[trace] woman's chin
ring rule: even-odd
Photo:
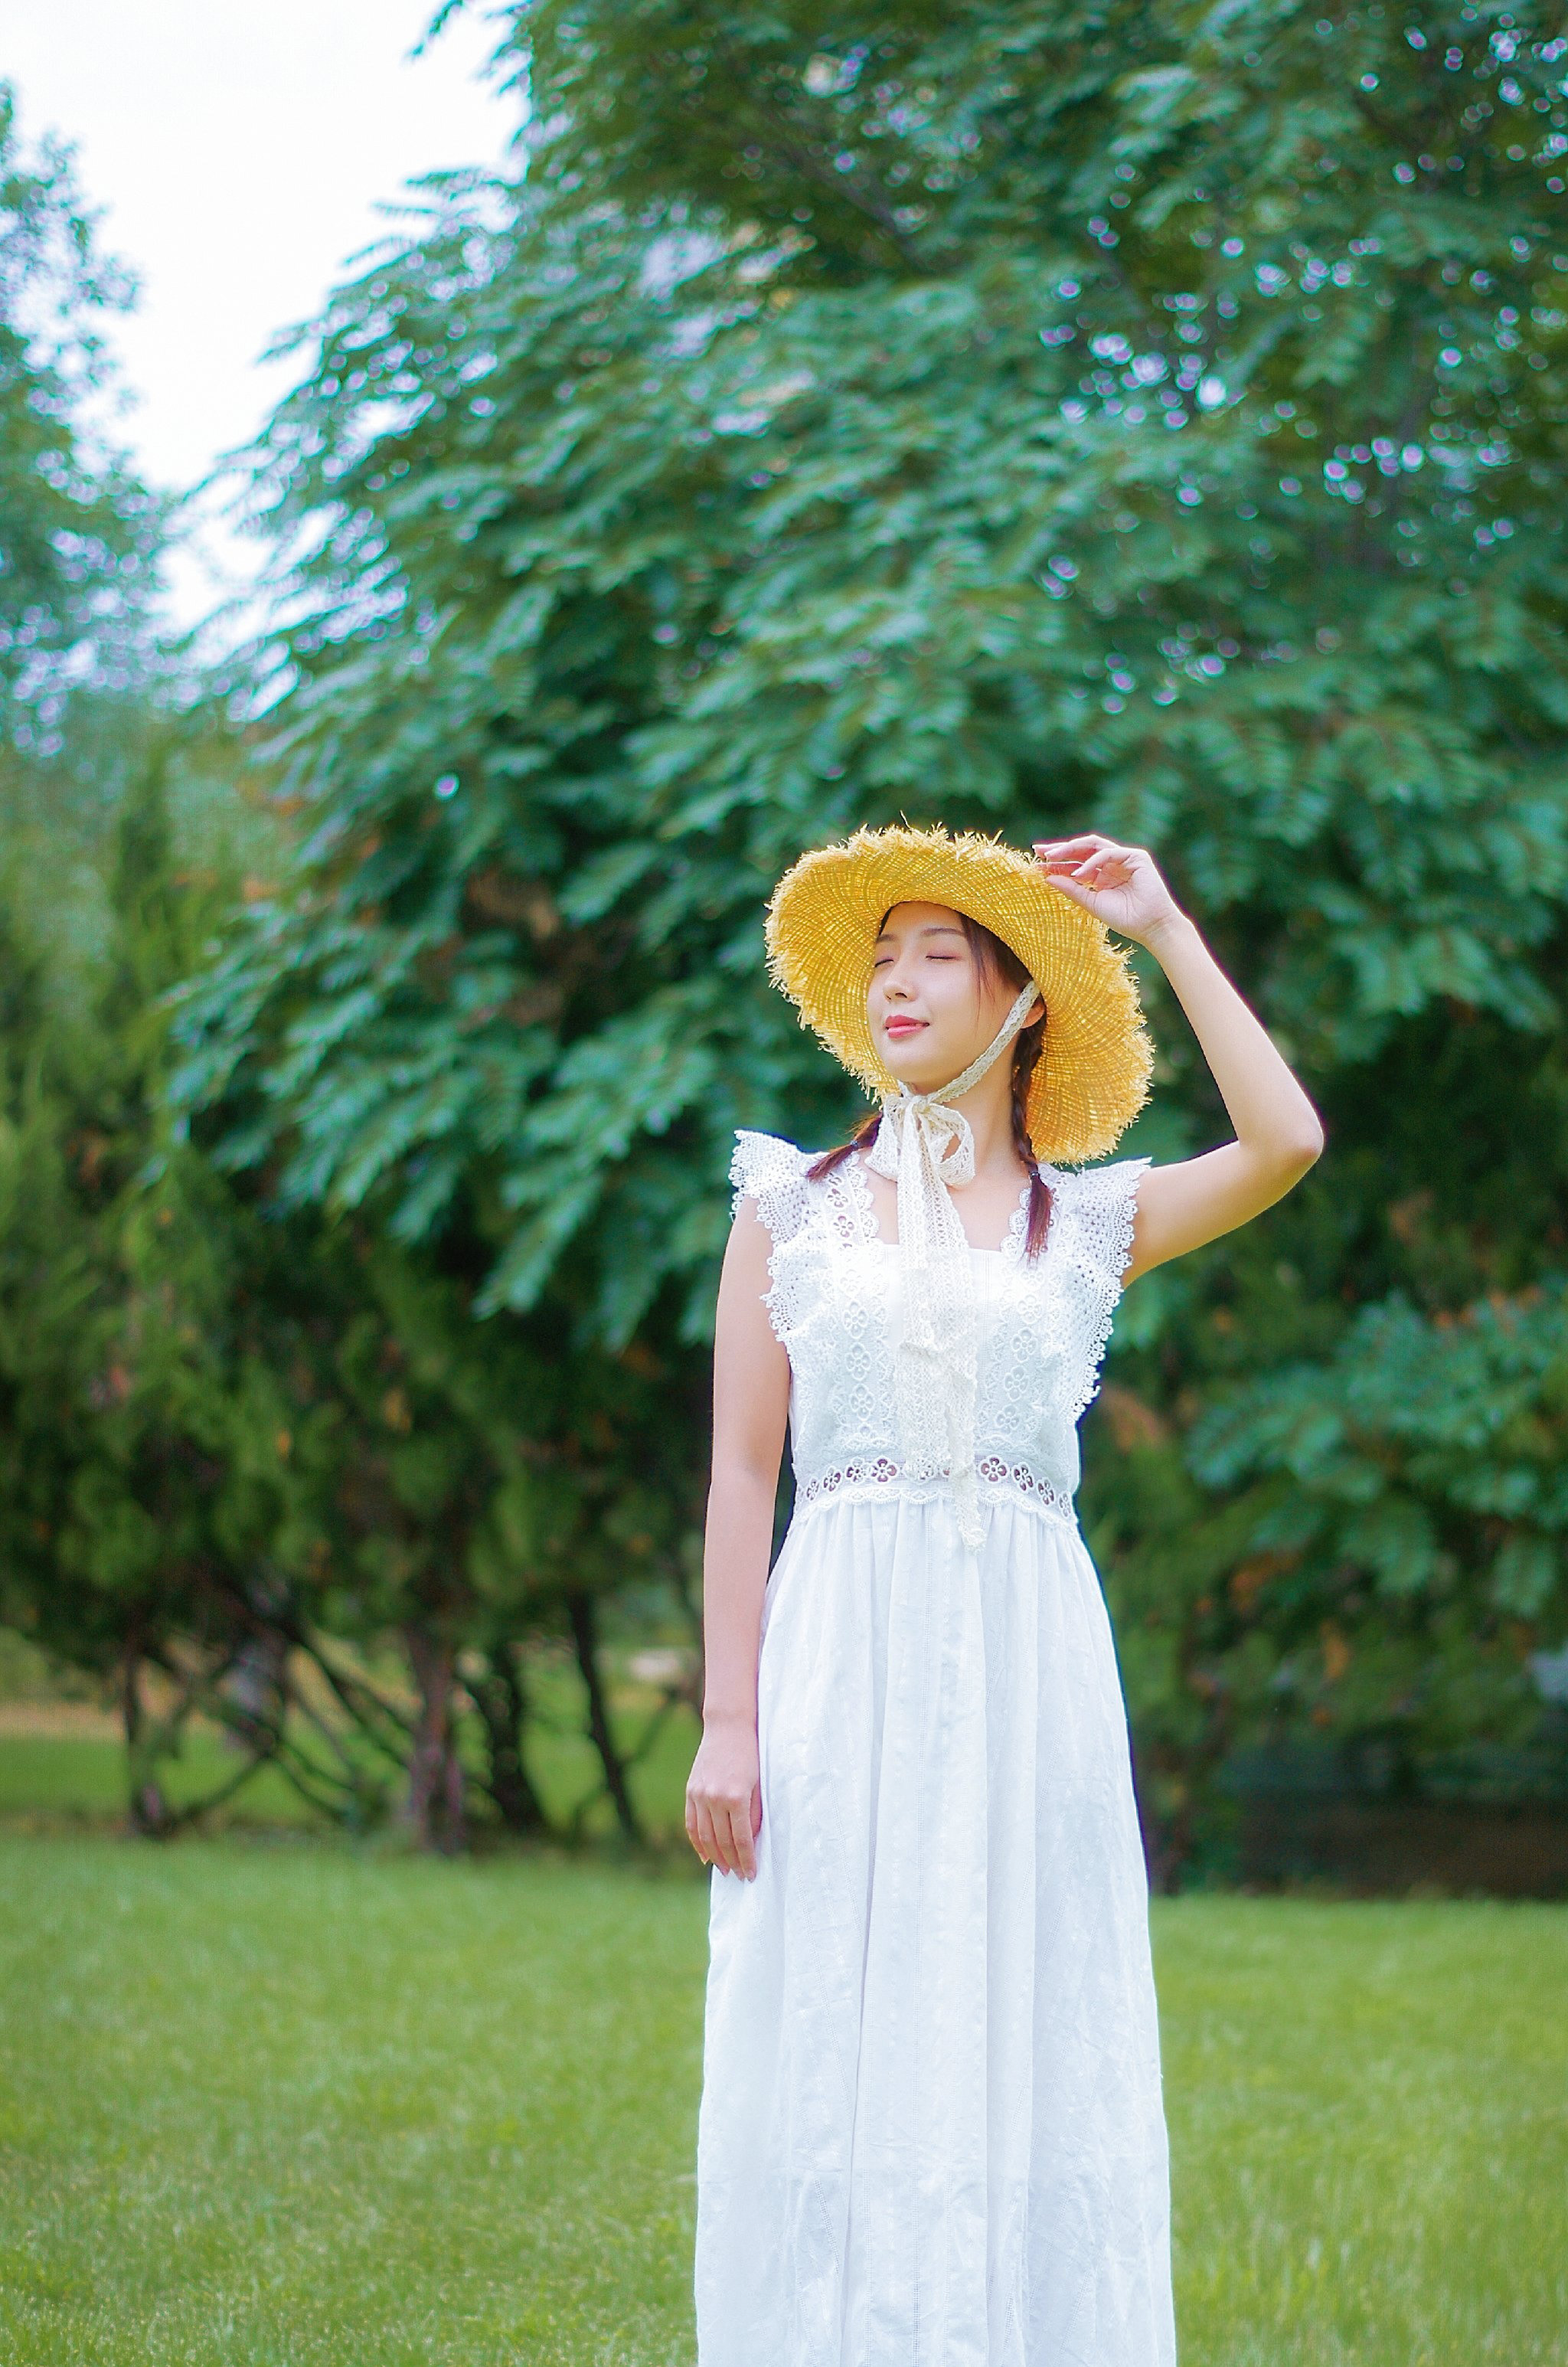
[[[930,1093],[946,1082],[950,1074],[956,1073],[933,1067],[929,1059],[917,1061],[899,1058],[892,1048],[885,1047],[882,1055],[885,1065],[897,1082],[913,1093]]]

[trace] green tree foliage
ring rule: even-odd
[[[677,1376],[654,1455],[678,1523],[701,1460],[697,1382],[733,1125],[830,1136],[852,1102],[761,980],[761,901],[799,847],[896,813],[1029,834],[1088,821],[1150,842],[1324,1102],[1331,1156],[1280,1215],[1134,1294],[1117,1353],[1125,1456],[1100,1432],[1087,1498],[1120,1612],[1152,1816],[1183,1847],[1197,1784],[1235,1738],[1303,1717],[1328,1733],[1496,1727],[1490,1653],[1521,1716],[1528,1650],[1560,1635],[1567,1606],[1552,1520],[1503,1482],[1510,1439],[1475,1446],[1470,1511],[1438,1489],[1403,1421],[1401,1360],[1422,1349],[1456,1399],[1516,1390],[1506,1324],[1470,1310],[1551,1304],[1563,1254],[1564,551],[1565,44],[1501,7],[1100,6],[725,7],[711,0],[540,0],[515,21],[536,130],[520,185],[448,184],[414,237],[339,293],[258,460],[263,502],[309,554],[279,648],[275,751],[305,825],[299,877],[239,932],[189,1010],[186,1098],[219,1110],[226,1161],[265,1167],[280,1209],[326,1206],[446,1262],[479,1311],[546,1325],[563,1344],[549,1390],[518,1418],[544,1427],[580,1356],[637,1352]],[[1149,981],[1164,1087],[1138,1144],[1164,1157],[1212,1139],[1222,1120],[1179,1021]],[[1337,1423],[1359,1513],[1332,1514],[1313,1420]],[[1274,1684],[1312,1638],[1322,1682]]]
[[[51,142],[34,157],[24,153],[16,130],[14,92],[0,82],[0,730],[46,753],[52,747],[65,661],[78,681],[89,671],[124,678],[122,641],[139,612],[159,535],[158,507],[106,445],[99,426],[108,389],[97,322],[103,313],[130,300],[126,277],[95,252],[91,224],[73,183],[68,153]]]
[[[145,1709],[141,1673],[159,1665],[178,1684],[170,1655],[177,1637],[230,1659],[244,1639],[225,1604],[215,1540],[211,1422],[196,1387],[196,1343],[221,1296],[226,1245],[194,1175],[147,1191],[142,1171],[161,1128],[156,1114],[160,1029],[150,1024],[156,998],[198,954],[220,910],[220,899],[173,894],[163,772],[152,752],[121,813],[106,900],[109,944],[90,963],[65,930],[52,946],[41,922],[39,891],[51,879],[14,863],[7,882],[0,979],[5,981],[3,1114],[0,1114],[0,1604],[6,1616],[58,1657],[117,1682],[131,1758],[132,1810],[149,1827],[164,1820],[156,1762],[175,1741],[189,1703],[181,1701],[172,1721]],[[41,899],[41,913],[59,923],[61,906]]]
[[[125,1717],[132,1818],[152,1831],[175,1822],[163,1776],[195,1709],[220,1719],[246,1749],[233,1783],[270,1759],[326,1809],[361,1817],[406,1775],[410,1821],[422,1840],[455,1840],[466,1809],[455,1710],[459,1651],[484,1723],[488,1788],[509,1822],[542,1821],[523,1756],[522,1637],[542,1625],[573,1635],[586,1652],[609,1785],[631,1822],[624,1766],[602,1712],[586,1556],[561,1577],[548,1540],[571,1523],[493,1410],[529,1379],[517,1353],[489,1359],[490,1406],[476,1400],[474,1358],[452,1378],[451,1332],[472,1347],[467,1299],[393,1244],[301,1217],[278,1226],[171,1133],[164,1112],[170,992],[197,964],[241,886],[262,903],[277,832],[238,790],[242,744],[215,717],[180,709],[177,680],[149,612],[164,519],[103,441],[113,391],[96,323],[130,293],[123,275],[99,258],[62,150],[20,151],[8,91],[0,91],[0,1614],[64,1662],[115,1687]],[[389,1636],[406,1648],[416,1710],[370,1685],[342,1644],[381,1653]],[[555,1591],[529,1599],[499,1542],[536,1528],[528,1570],[558,1570]],[[630,1489],[620,1508],[645,1555],[654,1549]]]
[[[415,1839],[443,1848],[461,1841],[476,1784],[503,1823],[529,1832],[547,1821],[528,1772],[524,1643],[552,1635],[576,1646],[607,1791],[630,1838],[638,1825],[601,1678],[594,1590],[680,1577],[664,1497],[600,1450],[606,1406],[655,1396],[659,1375],[584,1354],[526,1437],[517,1420],[560,1363],[546,1336],[479,1337],[462,1285],[361,1223],[326,1227],[308,1209],[277,1219],[258,1193],[217,1175],[198,1147],[173,1139],[164,1106],[172,991],[195,967],[238,889],[233,843],[191,859],[201,834],[181,805],[222,806],[226,742],[153,714],[110,832],[108,876],[94,927],[62,929],[48,871],[14,864],[0,947],[5,1086],[0,1116],[0,1616],[61,1661],[112,1685],[124,1716],[133,1820],[163,1831],[209,1804],[171,1809],[164,1775],[195,1712],[223,1724],[244,1753],[220,1797],[270,1762],[326,1813],[361,1822],[387,1806],[395,1785]],[[461,1749],[465,1711],[483,1735],[471,1776]],[[402,1651],[407,1686],[377,1681],[390,1646]]]
[[[520,1341],[480,1370],[467,1299],[394,1245],[300,1214],[279,1224],[168,1131],[169,991],[195,966],[237,889],[233,865],[195,862],[178,794],[205,749],[199,732],[153,715],[111,828],[101,909],[88,925],[62,927],[61,874],[13,855],[0,953],[5,1076],[0,1127],[0,1616],[62,1662],[113,1687],[124,1717],[133,1820],[154,1832],[175,1824],[164,1775],[195,1711],[220,1721],[245,1750],[227,1791],[271,1761],[327,1812],[363,1820],[399,1784],[416,1838],[446,1845],[461,1838],[468,1806],[457,1718],[460,1652],[489,1743],[484,1780],[503,1819],[528,1829],[544,1821],[525,1769],[520,1641],[541,1628],[570,1634],[592,1564],[581,1556],[540,1596],[570,1498],[516,1453],[515,1426],[496,1412],[533,1380]],[[414,1709],[364,1674],[392,1641],[406,1652]],[[625,1771],[606,1732],[608,1775],[625,1796]],[[224,783],[197,779],[202,799],[218,802]],[[610,1518],[636,1520],[629,1495]]]

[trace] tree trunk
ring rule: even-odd
[[[157,1752],[148,1743],[148,1723],[141,1691],[141,1654],[133,1639],[125,1646],[121,1667],[120,1703],[126,1751],[129,1819],[132,1831],[145,1837],[162,1837],[169,1831],[171,1823],[166,1798],[156,1774]]]
[[[271,1756],[284,1723],[288,1645],[285,1637],[269,1627],[248,1639],[239,1650],[220,1687],[231,1715],[224,1729],[224,1742],[230,1750]]]
[[[590,1736],[600,1757],[606,1784],[624,1837],[640,1844],[643,1836],[629,1793],[625,1767],[614,1742],[598,1665],[596,1605],[592,1595],[581,1592],[568,1596],[567,1604],[579,1665],[588,1694]]]
[[[1189,1848],[1188,1829],[1190,1818],[1184,1808],[1169,1818],[1160,1818],[1148,1796],[1149,1787],[1141,1780],[1139,1767],[1134,1758],[1134,1793],[1150,1892],[1157,1896],[1173,1895],[1179,1887],[1180,1872]]]
[[[487,1790],[508,1830],[522,1834],[540,1834],[547,1829],[547,1818],[526,1769],[522,1749],[527,1714],[527,1703],[518,1650],[511,1642],[502,1640],[489,1649],[485,1675],[465,1679],[466,1688],[485,1728],[488,1760]]]
[[[462,1849],[466,1838],[463,1772],[457,1748],[454,1695],[455,1655],[451,1645],[423,1626],[412,1625],[404,1629],[404,1639],[420,1701],[409,1766],[406,1818],[417,1848],[450,1854]]]

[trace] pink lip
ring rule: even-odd
[[[885,1023],[885,1033],[890,1036],[903,1036],[920,1031],[928,1023],[908,1019],[892,1019]]]

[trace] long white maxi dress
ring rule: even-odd
[[[1023,1195],[1003,1249],[967,1252],[980,1316],[976,1436],[985,1535],[976,1552],[959,1536],[949,1483],[903,1472],[891,1365],[899,1317],[899,1251],[881,1238],[858,1153],[819,1183],[807,1179],[810,1156],[776,1137],[740,1133],[731,1175],[772,1234],[770,1318],[790,1357],[795,1512],[766,1588],[759,1674],[761,1822],[755,1880],[712,1874],[695,2270],[699,2367],[1169,2367],[1174,2359],[1167,2151],[1144,1868],[1113,1640],[1097,1577],[1075,1521],[1078,1418],[1091,1397],[1127,1259],[1141,1159],[1077,1172],[1043,1170],[1055,1201],[1046,1250],[1025,1256]]]

